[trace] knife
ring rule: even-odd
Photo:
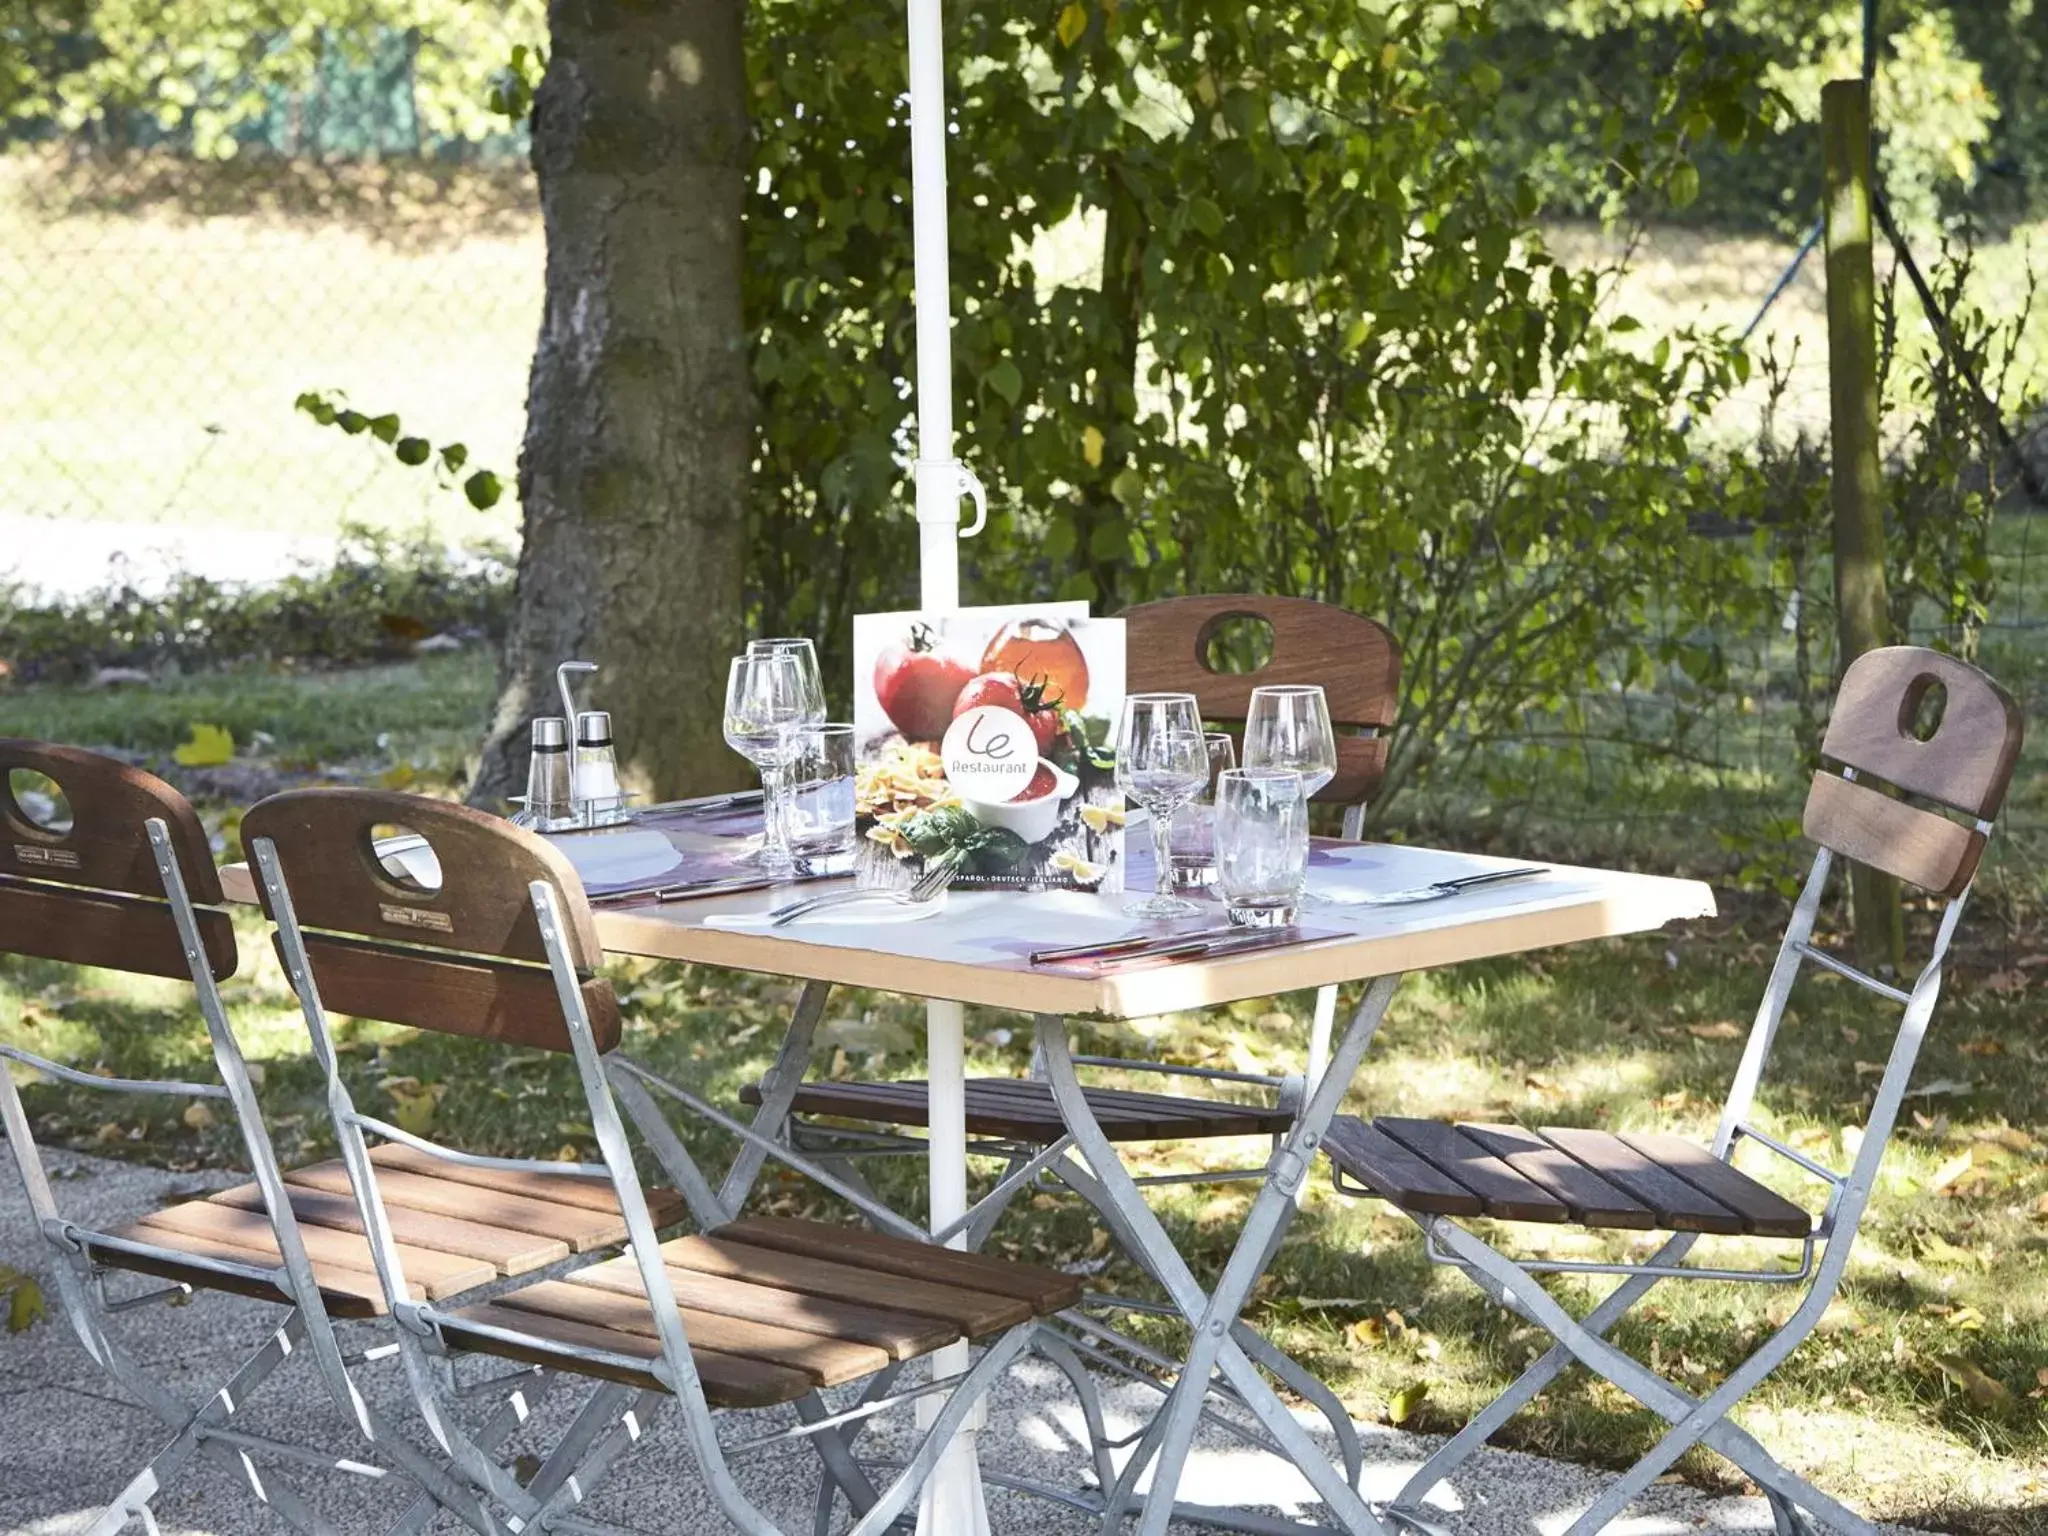
[[[1032,963],[1068,963],[1079,960],[1098,959],[1106,966],[1161,959],[1211,956],[1299,941],[1304,936],[1298,926],[1250,929],[1234,926],[1172,935],[1157,935],[1120,941],[1115,945],[1073,946],[1089,952],[1078,956],[1064,951],[1045,951],[1032,955]],[[1042,960],[1041,955],[1054,955],[1055,961]]]
[[[649,900],[657,904],[693,898],[762,890],[835,877],[824,873],[798,873],[781,877],[748,876],[663,887],[621,890],[590,897],[591,906],[622,904],[629,901]]]
[[[1394,892],[1335,895],[1327,898],[1337,905],[1387,905],[1410,904],[1449,896],[1484,886],[1528,878],[1547,873],[1547,866],[1518,866],[1439,881]]]
[[[1028,957],[1032,964],[1047,964],[1111,956],[1160,944],[1184,942],[1228,936],[1245,931],[1234,924],[1174,934],[1139,934],[1116,939],[1034,951]]]

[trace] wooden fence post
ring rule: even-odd
[[[1884,488],[1879,456],[1879,410],[1876,344],[1869,83],[1861,78],[1827,82],[1821,99],[1825,180],[1826,288],[1829,344],[1832,463],[1833,556],[1840,668],[1889,640],[1884,551]],[[1866,964],[1900,964],[1903,959],[1903,925],[1897,881],[1859,865],[1852,873],[1852,908],[1857,947]]]

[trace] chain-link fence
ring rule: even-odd
[[[402,39],[320,68],[308,89],[274,98],[237,126],[233,158],[207,158],[143,120],[114,133],[28,135],[0,145],[0,477],[0,577],[67,592],[179,562],[224,577],[260,578],[296,554],[322,552],[346,522],[407,529],[428,521],[453,541],[515,533],[511,509],[480,515],[433,479],[293,411],[301,391],[337,393],[371,414],[397,413],[411,432],[468,445],[473,462],[510,474],[523,428],[525,383],[541,307],[544,251],[522,134],[453,143],[425,138],[411,97],[411,47]]]

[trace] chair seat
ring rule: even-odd
[[[1545,1127],[1535,1131],[1512,1125],[1448,1123],[1411,1118],[1341,1116],[1333,1120],[1322,1146],[1337,1171],[1357,1186],[1410,1212],[1609,1228],[1804,1239],[1813,1229],[1808,1213],[1696,1144],[1665,1134]]]
[[[1290,1112],[1263,1107],[1112,1088],[1087,1088],[1083,1095],[1112,1142],[1184,1140],[1286,1133],[1294,1120]],[[1067,1131],[1048,1084],[1026,1079],[970,1079],[966,1086],[966,1125],[970,1135],[1044,1145],[1057,1141]],[[888,1125],[926,1127],[929,1123],[929,1084],[917,1080],[893,1082],[806,1082],[791,1105],[795,1113],[875,1122]],[[758,1083],[742,1089],[741,1098],[752,1105],[762,1102]]]
[[[1080,1282],[1058,1272],[850,1228],[784,1218],[751,1218],[666,1243],[660,1248],[708,1401],[718,1407],[762,1407],[857,1379],[964,1339],[980,1338],[1079,1303]],[[462,1308],[441,1320],[442,1337],[453,1346],[534,1363],[564,1365],[581,1349],[621,1358],[578,1365],[585,1373],[661,1388],[653,1369],[661,1350],[635,1258],[629,1254],[565,1276],[503,1293],[488,1303]],[[513,1340],[483,1329],[515,1331]]]
[[[403,1270],[414,1299],[440,1300],[626,1239],[626,1228],[609,1181],[576,1175],[502,1171],[464,1167],[394,1143],[371,1151]],[[275,1271],[283,1261],[258,1185],[250,1182],[201,1199],[166,1207],[107,1234],[176,1251],[177,1258],[133,1254],[87,1241],[97,1262],[210,1288],[290,1301],[274,1282],[252,1278],[245,1270]],[[337,1159],[286,1173],[287,1194],[326,1306],[338,1317],[377,1316],[388,1311],[344,1165]],[[649,1210],[657,1226],[669,1226],[686,1214],[682,1198],[670,1189],[648,1189]]]

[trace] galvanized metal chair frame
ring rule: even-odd
[[[850,1536],[876,1536],[901,1518],[960,1426],[1021,1352],[1034,1347],[1075,1382],[1090,1421],[1101,1422],[1087,1373],[1062,1340],[1035,1321],[1007,1329],[964,1373],[893,1390],[901,1365],[878,1372],[854,1406],[834,1410],[816,1391],[794,1403],[800,1423],[729,1447],[720,1443],[717,1423],[739,1410],[713,1409],[706,1399],[625,1130],[629,1119],[702,1227],[718,1226],[736,1215],[769,1157],[855,1201],[884,1232],[927,1242],[930,1235],[873,1202],[800,1153],[717,1110],[695,1093],[600,1045],[591,1024],[562,902],[583,900],[573,877],[531,881],[526,891],[553,981],[565,1036],[582,1079],[602,1162],[584,1165],[459,1153],[357,1110],[342,1079],[307,945],[273,840],[259,834],[250,842],[261,891],[328,1086],[329,1108],[366,1228],[417,1406],[453,1467],[511,1516],[512,1528],[611,1533],[625,1528],[573,1513],[669,1403],[679,1406],[698,1465],[723,1513],[748,1536],[779,1536],[779,1529],[739,1490],[730,1462],[769,1447],[807,1440],[823,1471],[814,1528],[823,1536],[840,1495],[859,1514]],[[409,1294],[368,1146],[367,1134],[480,1168],[604,1178],[617,1195],[640,1281],[651,1304],[661,1355],[651,1364],[591,1348],[550,1345],[569,1362],[550,1376],[575,1376],[577,1362],[597,1368],[650,1370],[666,1391],[602,1381],[530,1479],[523,1482],[492,1454],[496,1442],[467,1433],[456,1414],[455,1352],[443,1335],[452,1315]],[[912,1459],[880,1490],[852,1454],[852,1438],[877,1412],[917,1400],[925,1433]],[[657,1091],[741,1137],[742,1148],[716,1191],[652,1097]],[[824,1003],[823,989],[807,989],[792,1036],[807,1042]],[[518,1334],[463,1319],[464,1331],[519,1342]]]
[[[2021,743],[2020,711],[2007,694],[1978,670],[1932,651],[1897,646],[1860,657],[1845,676],[1821,753],[1838,767],[1817,773],[1805,820],[1806,835],[1819,846],[1786,931],[1711,1144],[1712,1157],[1729,1163],[1742,1142],[1753,1142],[1826,1186],[1826,1203],[1794,1267],[1736,1268],[1685,1264],[1701,1234],[1677,1231],[1640,1264],[1517,1259],[1452,1216],[1405,1210],[1424,1234],[1430,1259],[1460,1270],[1504,1308],[1550,1333],[1558,1342],[1413,1474],[1386,1513],[1417,1532],[1435,1532],[1424,1499],[1566,1369],[1580,1364],[1634,1397],[1671,1425],[1660,1441],[1574,1520],[1567,1536],[1589,1536],[1610,1524],[1690,1447],[1702,1443],[1735,1464],[1765,1491],[1779,1536],[1810,1536],[1814,1519],[1845,1536],[1878,1536],[1877,1526],[1787,1469],[1726,1416],[1808,1337],[1837,1293],[1941,989],[1943,966]],[[1850,1169],[1840,1173],[1765,1134],[1750,1118],[1794,982],[1809,962],[1904,1010]],[[1621,1350],[1608,1337],[1621,1318],[1665,1279],[1807,1286],[1792,1314],[1710,1393],[1688,1393]],[[1838,855],[1885,872],[1946,898],[1929,955],[1910,988],[1899,988],[1812,944],[1813,926]],[[1621,1276],[1623,1282],[1581,1318],[1575,1318],[1533,1278],[1553,1273]],[[1917,738],[1910,727],[1926,692],[1936,682],[1947,691],[1947,712],[1931,737]],[[1966,826],[1876,789],[1874,780],[1971,818]],[[1374,1195],[1339,1178],[1345,1193]]]
[[[403,1475],[423,1490],[399,1529],[417,1532],[442,1508],[487,1536],[497,1528],[471,1493],[396,1431],[357,1389],[350,1370],[391,1352],[388,1344],[347,1352],[338,1339],[298,1227],[244,1058],[227,1022],[214,974],[232,975],[237,962],[231,930],[217,922],[208,941],[180,857],[205,857],[205,836],[190,808],[170,786],[119,763],[71,748],[17,740],[0,742],[0,820],[11,835],[12,869],[0,860],[0,879],[15,898],[33,898],[38,888],[22,877],[80,869],[80,852],[25,820],[6,781],[10,770],[23,767],[54,779],[83,818],[91,800],[153,804],[161,810],[131,829],[94,825],[88,831],[102,851],[83,855],[89,872],[128,831],[149,850],[219,1072],[219,1083],[121,1079],[80,1072],[11,1046],[0,1046],[0,1056],[72,1086],[125,1094],[193,1099],[225,1106],[234,1117],[283,1262],[273,1268],[245,1265],[81,1226],[60,1211],[12,1075],[0,1068],[0,1113],[29,1204],[52,1256],[51,1274],[64,1314],[88,1355],[165,1424],[172,1435],[89,1526],[87,1536],[109,1536],[136,1522],[154,1536],[153,1499],[199,1458],[218,1465],[295,1531],[326,1536],[334,1527],[305,1502],[276,1462],[380,1480]],[[120,1298],[108,1293],[109,1270],[93,1258],[94,1250],[127,1255],[174,1272],[211,1271],[247,1286],[271,1288],[291,1298],[283,1321],[216,1391],[194,1404],[159,1382],[106,1326],[114,1315],[191,1296],[194,1284],[185,1280]],[[309,1356],[323,1389],[375,1458],[294,1443],[241,1428],[234,1422],[251,1400],[297,1353]],[[136,892],[69,883],[42,889],[45,896],[132,904]],[[201,871],[213,901],[221,899],[210,859]]]

